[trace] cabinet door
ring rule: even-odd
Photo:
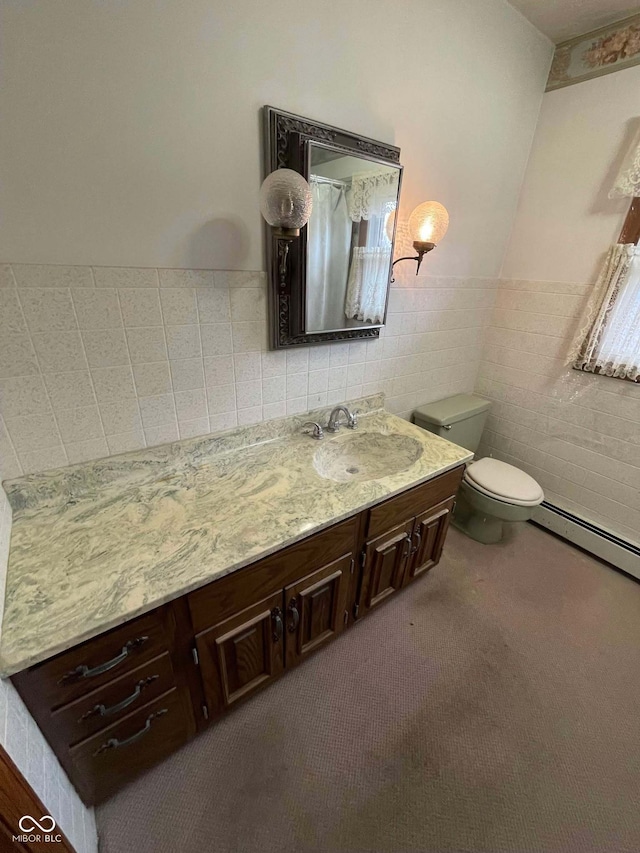
[[[285,589],[286,655],[286,663],[288,667],[298,663],[319,647],[327,643],[343,630],[348,616],[346,609],[348,592],[350,581],[352,559],[350,553],[332,562]]]
[[[402,586],[406,563],[411,545],[411,535],[413,528],[413,519],[391,529],[384,534],[365,543],[364,555],[362,593],[366,610],[373,608]]]
[[[425,573],[439,562],[443,548],[454,500],[450,499],[435,506],[416,517],[412,538],[411,556],[405,578],[405,584]]]
[[[202,674],[206,698],[210,713],[214,715],[252,694],[279,676],[283,669],[283,596],[281,591],[196,635],[196,643]]]

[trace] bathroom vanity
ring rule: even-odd
[[[4,674],[8,674],[86,803],[100,802],[145,768],[166,757],[199,731],[304,660],[439,562],[467,451],[376,408],[379,398],[368,398],[358,431],[343,431],[322,442],[300,434],[301,418],[281,422],[281,435],[265,439],[268,424],[224,434],[221,439],[200,439],[80,466],[7,484],[15,514],[1,655]],[[387,474],[370,479],[364,454],[359,457],[365,472],[340,465],[341,447],[357,436],[360,444],[405,447],[403,463],[387,450]],[[139,567],[136,577],[129,572],[137,559]]]

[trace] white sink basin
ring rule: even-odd
[[[423,452],[423,447],[417,440],[400,434],[364,433],[344,433],[324,441],[315,452],[313,460],[314,468],[321,477],[338,482],[352,482],[376,480],[407,470],[419,459]]]

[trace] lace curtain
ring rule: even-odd
[[[376,172],[357,173],[353,175],[351,189],[348,195],[349,213],[353,222],[358,222],[362,220],[370,220],[374,217],[380,216],[383,210],[395,209],[398,189],[398,172],[394,169],[393,171],[387,170]]]
[[[638,133],[625,158],[612,188],[609,193],[609,198],[622,197],[629,197],[640,196],[640,133]]]
[[[388,170],[360,173],[353,176],[348,199],[350,219],[354,222],[367,221],[366,246],[353,247],[344,311],[346,317],[360,322],[383,323],[391,260],[391,243],[386,232],[386,225],[389,214],[397,208],[398,170]]]
[[[586,309],[583,324],[575,338],[569,354],[569,363],[580,369],[626,379],[636,380],[640,379],[640,252],[634,244],[615,244],[610,250]]]

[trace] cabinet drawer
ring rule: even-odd
[[[383,534],[396,525],[405,522],[407,518],[413,517],[455,495],[458,489],[464,470],[464,465],[445,473],[417,487],[388,500],[372,508],[369,512],[366,529],[366,538],[372,538]]]
[[[176,689],[172,689],[115,724],[78,744],[70,750],[71,762],[87,793],[87,800],[92,803],[99,802],[140,772],[174,751],[186,741],[190,734],[189,719],[181,692]]]
[[[176,686],[174,674],[169,653],[164,653],[72,702],[61,707],[52,713],[47,728],[55,737],[56,741],[66,745],[72,745],[109,726],[133,711]]]
[[[52,659],[14,676],[14,683],[30,705],[32,700],[50,710],[66,704],[90,692],[167,650],[168,643],[161,611],[154,611],[65,652]]]

